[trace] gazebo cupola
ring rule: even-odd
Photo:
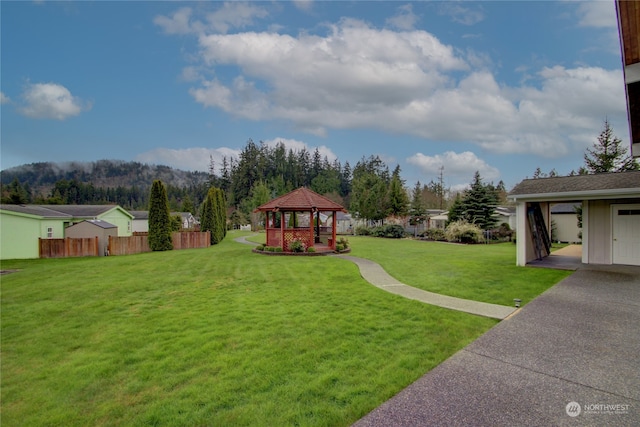
[[[281,247],[283,251],[289,252],[291,242],[297,239],[303,242],[306,247],[315,247],[317,251],[334,251],[336,246],[336,211],[347,212],[341,205],[304,187],[301,187],[256,208],[255,212],[261,212],[265,214],[266,246]]]

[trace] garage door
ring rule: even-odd
[[[635,204],[631,205],[613,205],[613,264],[640,265],[640,204]]]

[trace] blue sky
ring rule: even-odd
[[[223,156],[235,156],[249,139],[272,144],[281,141],[293,149],[305,148],[353,165],[364,156],[379,155],[392,169],[399,163],[408,186],[437,179],[439,168],[443,165],[445,184],[454,189],[469,183],[477,169],[486,181],[504,181],[508,189],[540,168],[566,174],[582,165],[584,150],[595,142],[606,117],[625,146],[629,144],[622,66],[614,1],[570,1],[414,2],[394,1],[126,2],[1,2],[1,169],[39,161],[88,161],[118,159],[164,164],[187,170],[207,170],[210,156],[220,163]]]

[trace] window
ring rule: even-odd
[[[47,230],[47,238],[53,238],[53,229],[52,227],[48,227]]]
[[[623,216],[636,215],[640,215],[640,209],[621,209],[617,211],[619,216],[625,215]]]
[[[127,225],[127,229],[130,234],[131,232],[131,221],[128,221]]]

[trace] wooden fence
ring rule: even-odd
[[[140,234],[127,237],[119,237],[109,236],[109,255],[127,255],[151,251],[148,242],[148,234]],[[173,250],[203,248],[210,246],[210,231],[205,232],[180,232],[172,233]]]
[[[39,252],[40,258],[55,258],[74,257],[95,256],[99,256],[99,250],[98,237],[84,238],[42,239],[39,239]]]

